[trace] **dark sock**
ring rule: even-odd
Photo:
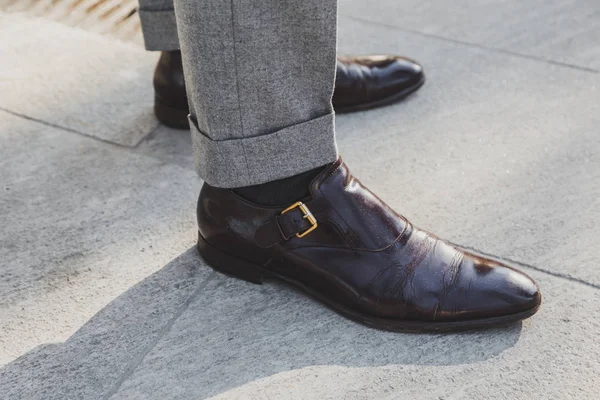
[[[309,196],[309,184],[318,174],[330,165],[330,164],[290,177],[257,185],[237,188],[233,189],[234,192],[246,199],[258,204],[269,206],[284,206],[301,200]]]

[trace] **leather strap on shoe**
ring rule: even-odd
[[[298,202],[284,210],[278,215],[264,225],[258,228],[254,237],[255,243],[262,248],[270,247],[276,244],[290,239],[295,236],[300,237],[317,228],[317,223],[307,205]]]

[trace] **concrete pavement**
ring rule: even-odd
[[[188,134],[159,126],[152,114],[151,75],[156,56],[135,45],[19,14],[0,14],[0,206],[2,217],[0,245],[0,399],[178,399],[201,398],[238,399],[537,399],[596,398],[600,387],[600,273],[597,252],[600,235],[600,6],[589,1],[459,1],[451,6],[441,1],[382,0],[375,5],[354,0],[340,1],[339,46],[341,54],[392,53],[410,55],[424,64],[429,80],[420,91],[402,103],[377,110],[338,117],[337,132],[341,153],[362,181],[417,224],[453,242],[516,264],[538,280],[545,298],[540,313],[522,324],[489,331],[440,335],[396,334],[376,331],[348,321],[282,284],[251,285],[212,272],[195,253],[195,199],[201,182],[193,172]]]

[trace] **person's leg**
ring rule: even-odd
[[[292,176],[335,161],[337,153],[334,135],[334,120],[331,101],[335,76],[336,56],[336,0],[310,0],[301,2],[292,0],[175,0],[175,7],[190,108],[190,120],[198,174],[210,185],[229,188],[254,185]]]
[[[153,83],[155,91],[155,99],[154,110],[159,121],[168,126],[179,129],[188,129],[188,106],[181,59],[173,0],[139,0],[138,13],[140,17],[143,36],[146,49],[150,51],[162,51],[154,72]]]
[[[259,284],[266,278],[278,278],[312,294],[345,316],[378,328],[401,331],[450,330],[487,327],[519,321],[534,314],[540,305],[541,296],[535,283],[526,275],[504,264],[463,251],[416,227],[395,212],[353,176],[344,162],[337,156],[331,100],[335,71],[336,0],[174,0],[191,110],[190,118],[198,173],[205,181],[198,200],[199,252],[213,269]]]
[[[421,87],[425,80],[422,68],[418,63],[405,57],[391,56],[340,57],[337,68],[335,90],[332,102],[337,113],[343,113],[369,109],[390,104],[402,99]],[[154,76],[155,98],[155,114],[162,123],[170,127],[180,129],[189,129],[187,115],[189,111],[181,61],[180,47],[173,4],[173,0],[140,0],[139,12],[146,49],[153,51],[162,51]]]
[[[139,0],[139,6],[138,11],[140,18],[145,45],[146,49],[150,51],[174,51],[179,50],[179,42],[176,24],[176,19],[174,11],[173,0]]]

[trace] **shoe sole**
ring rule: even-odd
[[[154,110],[156,116],[161,123],[171,128],[183,130],[189,130],[189,123],[188,118],[189,110],[187,109],[174,108],[164,103],[159,97],[155,97]]]
[[[521,321],[534,315],[539,309],[541,302],[534,308],[518,313],[497,317],[481,319],[450,322],[439,322],[400,320],[393,320],[366,315],[337,303],[297,281],[288,278],[279,274],[274,273],[248,261],[229,254],[211,245],[199,234],[197,247],[200,254],[212,269],[227,275],[256,284],[261,284],[267,279],[277,279],[285,282],[303,291],[343,316],[370,327],[388,331],[409,333],[440,332],[450,332],[483,329],[508,325]]]
[[[393,104],[403,99],[412,93],[416,91],[425,83],[426,79],[424,73],[420,80],[416,84],[401,91],[389,97],[383,99],[368,103],[364,103],[352,106],[344,107],[334,107],[336,114],[343,114],[361,111],[364,111],[389,105]]]

